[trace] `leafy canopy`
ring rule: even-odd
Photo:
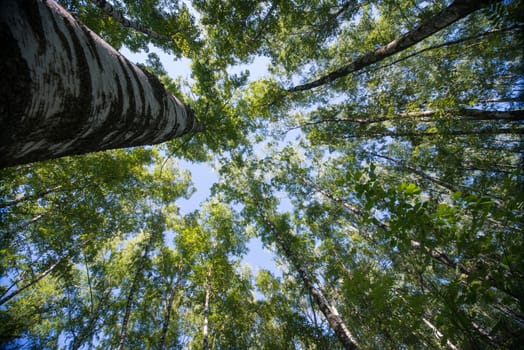
[[[524,212],[522,59],[524,10],[522,1],[261,1],[217,1],[117,0],[109,4],[130,22],[137,23],[159,36],[127,26],[91,1],[58,1],[114,47],[149,52],[145,67],[158,76],[168,90],[190,104],[207,131],[157,146],[90,154],[1,170],[0,197],[0,343],[2,348],[112,348],[121,343],[130,348],[200,348],[205,344],[216,349],[343,349],[342,334],[328,322],[322,300],[337,314],[359,348],[464,348],[513,349],[523,342]],[[210,196],[197,211],[187,213],[177,202],[195,192],[190,176],[174,159],[208,163],[220,174]],[[248,241],[255,238],[273,252],[278,269],[273,271],[249,267],[243,259]],[[190,61],[191,80],[168,76],[157,54],[158,50]],[[270,62],[260,79],[251,78],[260,68],[252,62]],[[439,28],[418,41],[420,28]],[[415,40],[409,46],[395,45],[401,37]],[[463,13],[451,21],[449,13]]]

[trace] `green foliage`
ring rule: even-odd
[[[122,333],[125,313],[129,315],[124,343],[127,348],[201,348],[204,340],[203,324],[209,324],[208,342],[215,349],[343,349],[312,290],[321,293],[363,349],[516,349],[523,341],[524,280],[524,175],[522,171],[522,1],[496,1],[390,57],[304,92],[290,92],[290,87],[322,77],[397,39],[449,6],[450,2],[405,0],[359,1],[124,1],[111,2],[122,14],[171,40],[161,40],[124,26],[88,1],[59,1],[113,46],[148,51],[151,45],[191,62],[190,82],[168,76],[156,52],[149,54],[144,68],[159,77],[166,89],[191,106],[206,130],[159,146],[105,152],[6,169],[0,171],[0,348],[23,346],[30,348],[115,348]],[[194,191],[189,173],[179,169],[173,158],[212,163],[220,173],[211,195],[197,211],[182,215],[176,200],[190,197]],[[279,269],[251,271],[242,261],[250,238],[258,238],[274,255]],[[262,56],[271,63],[266,76],[252,80],[249,63]]]

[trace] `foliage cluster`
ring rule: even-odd
[[[171,1],[163,0],[115,0],[110,3],[127,18],[171,39],[163,41],[121,24],[91,1],[61,0],[61,4],[115,47],[147,51],[155,46],[177,57],[191,59],[192,80],[184,83],[168,76],[157,57],[152,53],[146,67],[160,77],[166,88],[190,104],[207,131],[155,146],[90,154],[0,170],[0,348],[262,349],[517,349],[524,339],[524,196],[522,59],[524,8],[522,1],[315,0],[275,1],[218,0]],[[180,212],[177,199],[190,197],[194,190],[189,173],[179,168],[174,158],[211,163],[220,175],[207,201],[195,213]],[[251,238],[260,239],[275,255],[279,271],[253,271],[242,261]],[[461,17],[390,55],[377,56],[403,38],[413,38],[422,24],[437,28],[448,8],[471,6]],[[249,70],[232,74],[262,56],[270,62],[265,78],[249,79]]]

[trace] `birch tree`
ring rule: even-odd
[[[0,103],[1,128],[0,163],[2,167],[59,157],[102,150],[160,143],[191,132],[202,130],[189,107],[167,92],[157,78],[130,62],[54,2],[37,0],[29,2],[14,1],[3,1],[0,20],[4,48],[0,65],[1,79],[0,84],[2,99]]]
[[[466,16],[473,12],[478,10],[486,2],[472,0],[460,1],[453,2],[453,3],[427,20],[401,36],[373,51],[365,54],[359,57],[352,62],[325,75],[311,82],[295,86],[289,89],[290,92],[304,91],[318,87],[358,71],[366,67],[404,50],[416,44],[426,38]]]

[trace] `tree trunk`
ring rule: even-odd
[[[43,197],[48,194],[56,192],[62,189],[64,187],[61,185],[44,190],[40,191],[34,194],[27,195],[13,200],[8,200],[4,202],[0,202],[0,209],[12,206],[14,206],[20,203],[31,200],[39,199]]]
[[[291,249],[289,244],[265,213],[263,208],[259,206],[260,214],[263,220],[275,237],[277,244],[296,271],[303,282],[309,293],[313,298],[321,311],[324,315],[330,327],[334,332],[336,337],[341,343],[345,349],[351,350],[355,350],[359,349],[356,340],[350,332],[334,306],[327,299],[321,289],[317,288],[312,280],[309,276],[304,266],[300,263]]]
[[[443,334],[429,321],[425,318],[422,318],[422,320],[433,332],[433,333],[440,343],[443,336]],[[453,350],[457,350],[457,347],[448,339],[446,339],[446,344],[448,348]]]
[[[453,269],[458,269],[461,273],[470,274],[473,272],[464,265],[460,263],[456,263],[445,254],[434,248],[433,249],[426,246],[415,240],[410,240],[411,247],[415,250],[421,249],[421,248],[435,260]],[[303,183],[317,192],[328,198],[334,202],[339,204],[353,213],[359,218],[362,218],[363,214],[360,208],[358,208],[344,200],[328,192],[306,179],[303,179]],[[389,225],[379,220],[376,219],[372,222],[386,232],[390,233],[392,231]],[[358,233],[369,242],[374,244],[372,237],[369,233],[363,231]]]
[[[190,109],[175,97],[169,94],[157,78],[130,62],[52,0],[3,0],[0,6],[0,39],[2,43],[0,54],[0,167],[4,167],[65,156],[110,149],[161,143],[189,132],[202,130]]]
[[[418,137],[444,136],[457,137],[472,135],[524,135],[524,129],[519,124],[513,127],[503,128],[469,129],[471,130],[454,130],[432,131],[387,131],[373,132],[375,131],[365,132],[363,136],[352,131],[350,131],[347,135],[343,136],[347,139],[372,138],[395,137],[405,137],[409,138]]]
[[[436,248],[431,248],[415,240],[410,240],[410,245],[413,251],[422,250],[437,262],[453,270],[458,271],[463,274],[470,275],[478,271],[477,269],[469,267],[463,263],[459,262],[456,262],[446,254],[440,251]],[[328,192],[306,179],[302,179],[304,185],[311,187],[314,191],[319,193],[342,206],[355,214],[357,218],[361,218],[363,213],[360,209],[347,202],[343,199],[336,196]],[[519,297],[511,290],[492,277],[486,277],[486,279],[490,281],[493,288],[498,290],[517,300]],[[387,224],[375,218],[372,222],[386,232],[391,233],[392,231],[391,227]],[[363,231],[359,231],[360,236],[374,244],[372,236],[368,233]],[[510,271],[504,271],[504,277],[508,279],[512,277]],[[393,259],[393,263],[397,263],[396,259]]]
[[[364,114],[341,118],[334,117],[303,123],[293,128],[298,128],[330,123],[353,123],[361,125],[371,125],[386,122],[394,122],[404,120],[417,120],[427,122],[437,121],[442,120],[438,117],[438,113],[449,114],[456,120],[476,121],[501,121],[512,122],[524,120],[524,110],[519,109],[503,111],[495,111],[475,109],[460,108],[440,111],[431,110],[403,113],[398,114],[394,116],[388,116],[372,117]]]
[[[7,295],[2,295],[0,299],[0,306],[6,303],[13,298],[25,290],[37,284],[41,280],[52,272],[64,261],[69,258],[69,254],[67,254],[54,263],[29,282],[23,286],[12,292]]]
[[[116,350],[123,350],[127,335],[128,329],[129,320],[131,315],[131,310],[140,286],[139,284],[142,278],[142,274],[152,246],[154,241],[153,237],[153,233],[150,233],[149,239],[142,255],[139,260],[138,265],[133,278],[127,297],[125,311],[119,336],[118,344]]]
[[[182,268],[181,264],[178,269],[178,275],[176,280],[173,284],[169,293],[168,299],[167,299],[165,311],[163,320],[162,325],[160,340],[158,345],[158,349],[162,350],[165,346],[165,341],[167,334],[170,322],[171,322],[171,316],[173,309],[173,304],[174,300],[179,288],[180,283],[182,280],[182,274],[181,276]]]
[[[446,8],[412,30],[404,34],[387,44],[358,58],[349,64],[338,69],[311,82],[293,87],[287,91],[293,92],[304,91],[327,84],[339,78],[344,77],[352,73],[360,70],[406,49],[414,45],[473,12],[489,1],[469,0],[457,0]]]
[[[80,330],[79,335],[75,337],[71,346],[71,350],[77,350],[81,348],[84,343],[96,330],[95,328],[97,321],[103,317],[102,312],[108,307],[107,302],[112,291],[112,290],[109,286],[103,293],[99,300],[95,309],[91,313],[86,325]],[[93,305],[90,306],[93,307]]]
[[[205,295],[203,314],[204,314],[203,331],[203,350],[210,350],[209,341],[209,324],[210,304],[211,282],[211,277],[209,272],[206,278]]]
[[[14,235],[30,225],[33,224],[38,221],[46,215],[44,212],[43,214],[39,214],[32,218],[26,221],[19,224],[9,231],[3,232],[3,234],[0,238],[0,249],[2,249],[10,244],[10,242]]]

